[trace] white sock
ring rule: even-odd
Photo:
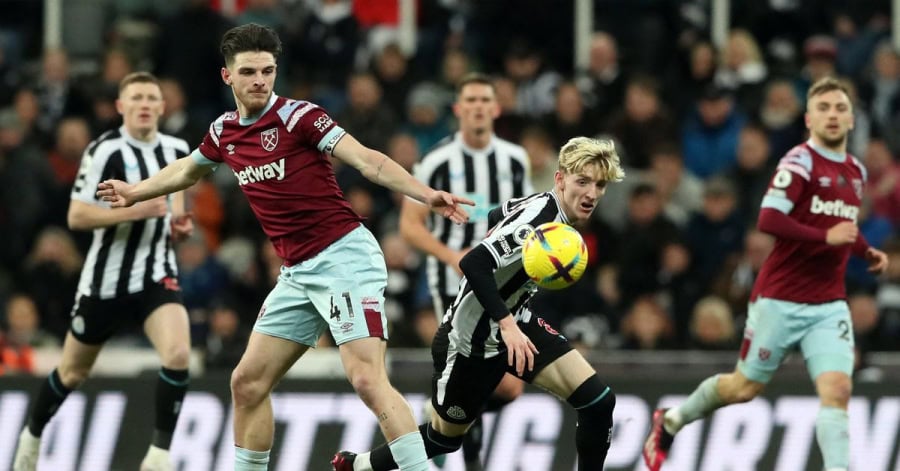
[[[669,408],[664,415],[664,419],[663,426],[668,433],[674,435],[682,428],[684,424],[682,415],[678,408]]]
[[[371,452],[365,452],[357,455],[354,461],[353,468],[354,471],[373,471],[370,459]]]

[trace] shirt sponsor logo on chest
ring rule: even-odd
[[[812,201],[810,205],[810,212],[813,214],[819,214],[847,219],[856,222],[859,211],[859,207],[847,203],[840,199],[825,201],[821,199],[818,195],[813,195]]]
[[[247,166],[242,170],[233,172],[237,179],[240,185],[244,185],[273,179],[280,181],[284,179],[285,175],[285,158],[270,163],[257,166]]]

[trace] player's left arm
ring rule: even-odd
[[[334,147],[332,153],[335,157],[359,170],[367,179],[389,189],[403,194],[429,205],[436,212],[458,223],[462,223],[468,221],[468,215],[460,204],[474,205],[473,201],[442,191],[435,190],[419,181],[415,178],[401,166],[384,154],[360,144],[352,135],[345,134]]]

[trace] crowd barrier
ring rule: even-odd
[[[667,471],[742,471],[761,470],[794,471],[822,469],[814,428],[818,403],[808,379],[801,377],[776,379],[763,396],[749,403],[721,410],[711,418],[685,428],[677,437]],[[129,378],[93,378],[71,396],[45,431],[40,469],[59,471],[136,470],[146,449],[152,429],[155,374]],[[330,471],[329,459],[337,449],[364,450],[382,441],[374,418],[343,380],[288,379],[280,384],[274,397],[276,436],[270,466],[271,471]],[[529,387],[525,395],[495,416],[486,416],[486,470],[575,471],[574,429],[575,415],[567,406],[551,396]],[[183,407],[171,453],[179,471],[232,470],[233,442],[228,380],[224,377],[194,379]],[[606,470],[641,470],[640,452],[653,409],[678,402],[695,387],[698,377],[678,378],[677,371],[671,379],[650,379],[624,373],[605,377],[618,395],[613,443]],[[886,382],[857,384],[850,408],[852,469],[870,471],[900,470],[898,427],[900,423],[900,382],[895,378]],[[26,417],[30,393],[40,385],[38,377],[0,377],[0,469],[10,469],[16,440]],[[419,416],[428,388],[428,375],[407,375],[394,381]],[[444,471],[464,470],[459,452],[448,459]]]

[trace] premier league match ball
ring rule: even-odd
[[[550,222],[538,226],[525,240],[522,251],[524,268],[529,277],[540,287],[553,290],[561,289],[569,286],[576,282],[584,273],[588,260],[587,248],[581,236],[577,230],[565,224],[556,222]]]

